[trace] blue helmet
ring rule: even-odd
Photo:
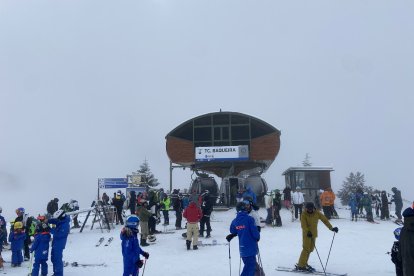
[[[398,227],[400,228],[396,228],[394,231],[394,233],[396,240],[398,240],[399,242],[400,236],[400,235],[402,227]]]
[[[131,215],[127,217],[126,221],[126,225],[127,227],[132,229],[133,230],[138,230],[139,222],[140,221],[138,217],[135,215]]]
[[[248,212],[250,208],[250,202],[248,200],[244,200],[240,202],[239,202],[236,207],[237,212],[243,211]]]

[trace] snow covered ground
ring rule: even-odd
[[[365,221],[351,222],[348,218],[350,213],[346,210],[337,210],[344,219],[331,219],[333,225],[339,227],[339,232],[335,237],[328,265],[327,272],[347,273],[354,276],[365,275],[395,275],[394,266],[386,252],[390,251],[394,240],[393,231],[398,226],[390,221],[380,221],[380,224],[372,224]],[[185,241],[180,235],[186,230],[181,230],[171,234],[158,234],[156,243],[143,249],[150,253],[150,257],[147,262],[144,275],[159,275],[178,276],[191,274],[203,276],[213,275],[217,276],[230,275],[230,268],[229,264],[231,261],[231,275],[238,275],[240,261],[237,237],[232,241],[230,249],[231,257],[229,261],[229,251],[227,245],[208,246],[202,247],[197,251],[186,251]],[[70,233],[64,256],[64,260],[70,263],[74,262],[83,263],[105,263],[106,267],[73,267],[69,266],[65,268],[65,275],[79,276],[84,275],[122,275],[122,257],[119,236],[121,226],[116,226],[115,230],[103,233],[98,229],[85,228],[82,234],[77,230]],[[297,262],[301,249],[301,230],[299,221],[291,222],[290,213],[284,209],[281,211],[283,227],[279,228],[265,227],[262,231],[259,245],[260,253],[266,275],[299,275],[286,272],[275,271],[276,266],[292,266]],[[200,238],[205,243],[211,243],[216,239],[218,243],[227,244],[225,239],[231,221],[235,216],[235,209],[227,211],[213,213],[212,224],[212,238],[206,239]],[[318,228],[319,234],[316,245],[323,262],[325,264],[334,232],[329,231],[321,221]],[[8,275],[27,275],[29,263],[25,262],[21,268],[11,268],[10,263],[6,263],[4,272]],[[108,246],[94,247],[101,236],[106,238],[114,237],[114,241]],[[322,269],[315,250],[311,255],[309,264],[318,269]],[[175,220],[173,212],[171,212],[170,224],[167,229],[173,229]],[[6,261],[10,261],[11,251],[4,251],[3,256]],[[265,209],[259,209],[260,215],[265,218]],[[52,275],[52,266],[49,260],[49,275]],[[163,230],[162,226],[158,225],[157,230]]]

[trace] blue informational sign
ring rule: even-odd
[[[128,187],[128,185],[127,178],[98,178],[99,188],[106,189],[111,189],[111,188],[115,189],[120,188],[124,188]]]

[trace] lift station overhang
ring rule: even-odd
[[[281,132],[271,125],[255,117],[240,113],[234,112],[221,112],[210,113],[199,116],[186,121],[178,126],[166,135],[166,148],[167,154],[171,162],[186,167],[188,167],[197,172],[200,171],[214,174],[219,177],[234,176],[245,174],[260,174],[266,171],[274,161],[280,149],[280,138]]]

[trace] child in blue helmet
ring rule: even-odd
[[[41,275],[48,275],[48,264],[47,264],[49,249],[49,243],[51,239],[50,230],[49,226],[44,222],[39,224],[36,228],[36,233],[34,237],[34,241],[30,249],[30,253],[34,252],[34,261],[31,276],[39,276],[39,270],[41,267]]]
[[[139,219],[136,215],[132,215],[127,218],[126,222],[126,226],[121,230],[120,238],[122,242],[121,246],[122,246],[123,263],[124,269],[123,276],[138,276],[139,268],[143,266],[143,262],[138,255],[141,255],[148,259],[150,254],[142,250],[139,244],[137,236],[138,233]]]
[[[391,251],[391,259],[394,264],[395,264],[396,270],[396,276],[403,276],[403,272],[402,261],[400,257],[397,255],[399,255],[400,247],[400,241],[399,243],[401,229],[403,228],[399,227],[394,230],[394,234],[396,239],[396,241],[394,241]]]
[[[249,201],[245,200],[237,204],[237,216],[232,222],[230,226],[230,234],[225,237],[229,243],[233,237],[238,236],[239,240],[239,245],[240,257],[242,258],[244,265],[243,270],[240,276],[252,276],[255,274],[256,266],[256,256],[258,253],[258,242],[260,239],[260,234],[258,230],[253,217],[249,216],[250,205]]]

